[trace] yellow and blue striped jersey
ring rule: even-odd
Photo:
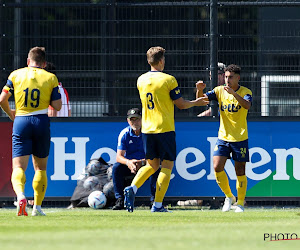
[[[206,93],[209,99],[218,101],[219,105],[220,119],[220,124],[218,136],[219,139],[230,142],[236,142],[243,141],[248,139],[247,118],[248,110],[242,107],[233,95],[229,94],[224,88],[224,86],[218,86],[211,91]],[[246,100],[252,102],[252,94],[251,90],[245,87],[240,86],[236,93],[242,97]]]
[[[6,85],[4,86],[3,91],[7,92],[14,94],[16,109],[16,116],[32,115],[43,114],[47,114],[49,104],[53,100],[57,100],[61,98],[58,87],[58,82],[57,78],[54,74],[50,73],[43,69],[35,67],[25,67],[12,72],[9,77]]]
[[[137,86],[139,93],[142,105],[142,132],[147,134],[160,133],[175,131],[174,116],[174,105],[173,100],[176,100],[181,97],[181,94],[176,80],[173,76],[157,71],[149,71],[138,78],[137,82]]]

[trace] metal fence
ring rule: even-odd
[[[218,1],[218,46],[210,48],[210,1],[104,1],[99,0],[45,1],[16,0],[14,1],[0,1],[0,48],[1,88],[12,70],[26,66],[27,51],[34,46],[46,46],[47,60],[56,64],[59,79],[69,92],[74,117],[124,116],[129,108],[141,105],[135,83],[139,75],[149,70],[146,60],[146,52],[149,47],[159,45],[167,49],[165,72],[175,76],[185,99],[194,99],[195,82],[202,78],[207,84],[207,91],[214,85],[209,81],[210,61],[210,54],[218,51],[218,61],[228,64],[234,63],[242,66],[241,84],[251,89],[253,93],[253,105],[248,115],[253,117],[266,116],[300,116],[300,1]],[[194,117],[205,108],[195,108],[182,111],[176,109],[176,117]]]

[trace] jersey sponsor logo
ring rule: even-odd
[[[134,142],[131,140],[130,139],[129,144],[132,144]]]
[[[179,94],[180,92],[179,88],[178,90],[175,90],[175,94]]]
[[[227,110],[229,112],[239,112],[237,111],[241,109],[241,105],[237,105],[237,106],[233,104],[229,104],[227,105],[222,102],[221,105],[221,111],[223,111]]]

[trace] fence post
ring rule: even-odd
[[[21,58],[20,60],[21,50],[21,8],[15,8],[14,13],[15,17],[14,15],[14,69],[16,69],[20,68],[21,62],[20,64]],[[18,3],[21,3],[21,0],[17,0],[14,2]]]
[[[106,70],[107,77],[106,78],[108,84],[109,84],[110,88],[108,88],[107,97],[108,97],[109,109],[109,115],[112,116],[118,115],[117,104],[117,99],[116,88],[117,86],[115,73],[116,65],[116,37],[115,39],[116,33],[116,0],[109,0],[111,1],[107,1],[108,6],[107,11],[107,19],[108,23],[107,36],[108,36],[107,49],[108,55],[105,57],[107,58],[106,65],[107,65]]]
[[[212,88],[216,87],[218,83],[218,69],[217,65],[218,59],[218,17],[217,0],[210,0],[210,62],[211,80],[211,84]],[[218,105],[216,101],[212,101],[211,103],[212,115],[214,117],[218,117]]]

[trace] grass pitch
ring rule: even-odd
[[[44,250],[53,249],[68,249],[72,250],[81,249],[166,249],[170,250],[181,249],[228,249],[232,250],[237,249],[300,249],[300,240],[264,241],[264,234],[296,233],[300,239],[300,209],[246,209],[243,214],[231,212],[224,213],[219,210],[173,210],[173,213],[152,213],[148,210],[138,209],[131,213],[126,211],[96,210],[85,208],[80,208],[72,210],[53,208],[44,209],[47,217],[16,217],[16,209],[0,209],[0,249],[40,249]]]

